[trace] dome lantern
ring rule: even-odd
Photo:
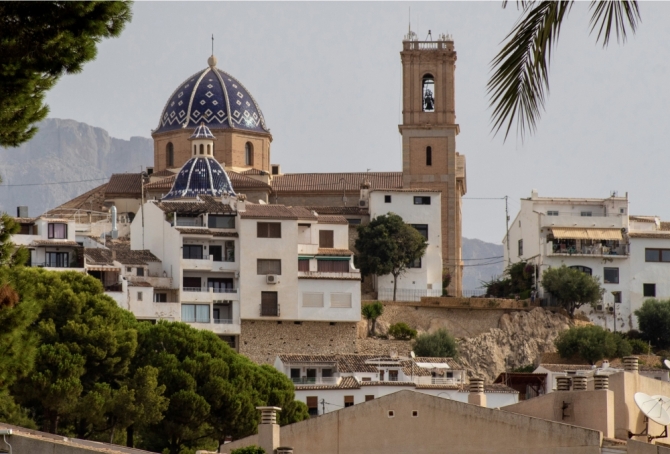
[[[212,157],[214,150],[214,140],[216,139],[204,122],[202,122],[195,130],[188,140],[191,142],[191,147],[192,157],[201,156],[207,156]]]

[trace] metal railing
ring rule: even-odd
[[[237,293],[237,289],[233,288],[212,288],[213,293]]]
[[[211,289],[213,293],[227,293],[232,294],[237,293],[238,289],[234,288],[223,288],[203,287],[183,287],[182,290],[184,292],[209,292]]]
[[[31,262],[29,266],[36,267],[62,268],[84,268],[84,264],[82,260],[82,262],[71,262],[66,264],[60,263],[54,262],[56,263],[48,262]]]
[[[205,317],[183,317],[183,315],[181,320],[182,322],[191,323],[210,323],[210,319],[211,320],[209,316]]]
[[[184,292],[206,292],[209,290],[205,287],[206,288],[198,287],[183,287],[182,290]]]
[[[396,301],[420,301],[422,297],[438,297],[442,296],[442,289],[396,289]],[[378,299],[384,301],[389,301],[393,300],[393,288],[378,288]]]
[[[337,384],[337,377],[292,377],[291,380],[294,384],[302,384],[306,385],[319,384]]]
[[[234,323],[233,319],[213,319],[214,324],[232,324]]]
[[[553,245],[551,251],[551,255],[594,255],[598,256],[607,255],[619,255],[626,256],[628,253],[626,246],[611,247],[599,245],[576,247],[562,247],[559,245]]]
[[[202,227],[203,225],[202,219],[198,218],[183,218],[177,217],[176,224],[176,226],[191,227]]]
[[[261,303],[260,308],[260,315],[263,316],[279,316],[280,314],[280,305],[276,303],[276,306],[272,306],[268,305],[264,307]]]

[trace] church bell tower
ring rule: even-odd
[[[456,153],[456,137],[459,131],[455,113],[455,68],[456,56],[453,39],[447,35],[441,35],[434,41],[429,31],[429,41],[419,41],[411,30],[404,38],[401,59],[403,70],[403,123],[398,127],[402,137],[403,165],[403,187],[436,189],[441,191],[441,241],[444,272],[449,272],[451,279],[449,295],[460,296],[462,292],[461,226],[461,198],[466,192],[465,156]]]

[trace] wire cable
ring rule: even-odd
[[[0,188],[3,187],[9,187],[32,186],[42,186],[53,185],[64,184],[75,183],[88,182],[108,180],[109,176],[104,178],[82,180],[66,181],[57,182],[41,183],[15,184],[0,184]]]

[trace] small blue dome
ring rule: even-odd
[[[214,140],[215,138],[214,136],[208,127],[202,123],[194,130],[194,131],[192,135],[191,135],[189,139],[209,139]]]
[[[207,195],[216,197],[220,197],[226,192],[233,196],[236,195],[233,189],[230,179],[222,166],[212,157],[194,157],[185,163],[176,177],[172,187],[169,193],[162,198],[165,200],[183,198],[195,198],[200,195]]]
[[[252,96],[239,81],[216,67],[211,66],[187,78],[173,93],[162,111],[158,126],[153,132],[157,133],[187,128],[194,128],[203,122],[213,129],[230,128],[260,132],[269,132],[260,108]]]

